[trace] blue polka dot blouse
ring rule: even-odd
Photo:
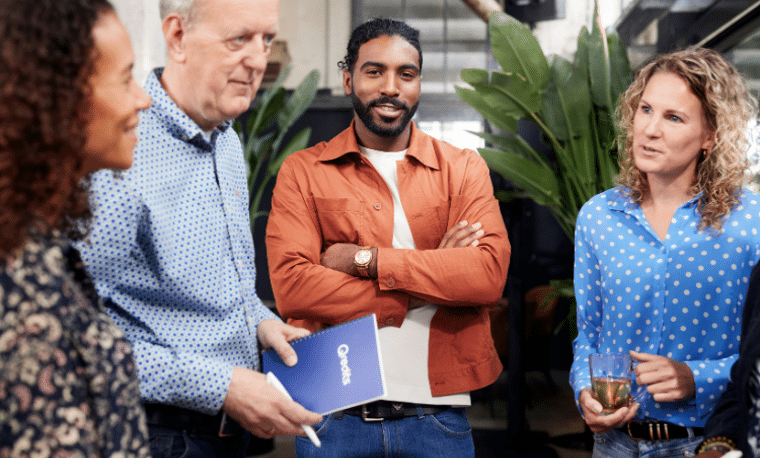
[[[196,124],[173,103],[159,82],[161,68],[149,75],[145,88],[154,104],[140,116],[139,138],[133,167],[120,175],[110,171],[97,172],[93,177],[92,190],[95,217],[91,235],[79,247],[99,293],[109,306],[109,311],[133,343],[138,366],[141,395],[144,401],[178,406],[212,414],[221,408],[235,366],[258,369],[259,363],[256,329],[259,321],[276,316],[262,304],[255,291],[254,249],[249,222],[246,169],[239,140],[229,123],[218,126],[207,141]]]
[[[760,195],[747,190],[724,224],[722,233],[697,229],[700,216],[697,210],[697,197],[677,208],[664,241],[660,240],[645,218],[640,206],[624,196],[620,188],[614,188],[594,197],[585,204],[578,215],[575,239],[574,285],[577,304],[578,335],[574,342],[574,360],[569,378],[577,399],[583,387],[590,387],[589,353],[626,353],[630,350],[665,356],[686,363],[693,371],[697,397],[678,402],[656,402],[641,389],[642,401],[637,416],[651,418],[687,426],[702,426],[726,386],[731,367],[738,354],[742,307],[751,271],[760,256]]]

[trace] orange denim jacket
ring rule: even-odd
[[[439,305],[431,323],[428,364],[432,395],[437,396],[474,390],[491,384],[503,370],[491,338],[488,308],[502,297],[511,249],[485,161],[475,151],[456,148],[419,131],[413,123],[406,161],[399,161],[397,171],[400,197],[415,241],[416,250],[391,248],[394,222],[392,197],[387,185],[371,164],[360,154],[353,124],[332,140],[292,154],[285,160],[277,177],[267,229],[266,239],[270,277],[278,310],[291,324],[315,330],[373,313],[377,314],[379,326],[401,326],[406,313],[410,294]],[[320,266],[320,253],[336,242],[378,247],[378,279],[360,278]],[[462,220],[481,223],[485,233],[477,247],[437,249],[440,240],[451,227]]]

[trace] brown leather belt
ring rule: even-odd
[[[433,415],[447,410],[452,407],[448,405],[431,405],[384,401],[381,400],[343,410],[339,413],[349,415],[358,416],[367,422],[390,420],[416,416],[420,415],[420,410],[423,415]]]
[[[674,439],[689,438],[689,433],[688,428],[667,422],[649,422],[641,420],[632,420],[626,425],[620,427],[617,429],[627,434],[634,440],[660,441]],[[698,436],[703,435],[704,428],[698,427],[692,427],[693,435]]]

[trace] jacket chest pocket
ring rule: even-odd
[[[313,199],[319,224],[322,231],[323,247],[331,246],[336,243],[351,243],[358,244],[362,221],[362,204],[358,199],[344,198],[328,198],[315,196]]]
[[[449,201],[440,200],[426,202],[426,204],[420,207],[420,211],[408,216],[409,225],[414,235],[417,249],[436,249],[448,229],[448,224],[450,209]]]

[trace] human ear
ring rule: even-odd
[[[344,91],[346,95],[350,95],[353,93],[352,84],[352,76],[350,72],[346,69],[345,70],[344,68],[342,77],[343,79],[343,85]]]
[[[713,132],[710,132],[705,138],[701,146],[701,149],[708,151],[716,144],[717,140],[717,134]]]
[[[185,36],[187,24],[179,14],[175,12],[168,15],[164,19],[162,23],[162,30],[165,40],[168,54],[171,59],[179,63],[184,62],[187,57],[185,53],[183,40]]]

